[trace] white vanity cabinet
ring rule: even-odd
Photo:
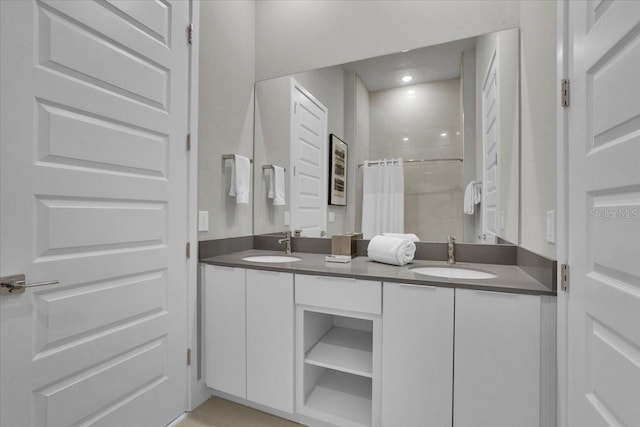
[[[382,294],[380,282],[339,277],[303,275],[296,274],[295,283],[296,317],[296,411],[302,415],[342,427],[380,427],[381,327]]]
[[[290,413],[294,412],[294,296],[293,274],[288,273],[254,270],[246,270],[246,320],[247,342],[247,399],[266,406]]]
[[[259,404],[290,413],[294,411],[294,321],[293,274],[286,273],[207,265],[203,274],[205,310],[205,382],[209,387]]]
[[[541,296],[457,289],[455,305],[455,328],[454,427],[540,427],[541,335]]]
[[[246,398],[246,327],[245,304],[246,296],[245,275],[245,269],[219,266],[204,265],[202,272],[204,303],[203,315],[204,319],[205,362],[205,383],[212,388],[242,398]]]
[[[382,427],[404,426],[451,426],[452,420],[454,299],[454,289],[449,288],[391,283],[384,283],[383,288],[384,311],[382,357]]]

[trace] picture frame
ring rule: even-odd
[[[347,176],[348,154],[348,144],[334,134],[330,134],[330,141],[329,178],[329,205],[342,206],[346,206],[347,198]]]

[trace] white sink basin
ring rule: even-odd
[[[493,274],[481,271],[471,269],[452,267],[422,267],[410,270],[417,274],[454,279],[487,279],[496,278],[497,276]]]
[[[301,260],[300,258],[289,256],[265,255],[263,256],[253,256],[242,258],[245,261],[265,263],[283,263],[299,261]]]

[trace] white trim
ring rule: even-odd
[[[189,101],[189,115],[188,132],[191,136],[191,150],[187,153],[188,159],[187,216],[187,239],[191,244],[191,255],[187,262],[187,344],[191,350],[191,365],[187,367],[187,377],[188,381],[186,401],[186,409],[190,411],[210,397],[211,393],[204,383],[204,375],[198,380],[198,339],[198,243],[197,228],[198,154],[198,107],[199,77],[199,38],[200,2],[190,0],[190,22],[194,24],[190,54],[189,85],[190,94]]]
[[[568,0],[560,0],[557,4],[557,33],[556,37],[557,59],[556,91],[557,125],[557,188],[556,211],[556,253],[558,268],[557,278],[561,278],[560,269],[561,265],[568,262],[568,237],[569,233],[568,210],[569,197],[568,186],[569,175],[568,148],[568,125],[569,115],[568,108],[561,107],[561,80],[570,77],[569,71],[571,48],[569,37],[570,33],[569,28]],[[557,290],[557,427],[568,427],[568,312],[569,294],[561,291],[559,280],[556,284]]]

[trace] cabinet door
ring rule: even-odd
[[[539,427],[540,359],[540,296],[468,290],[456,290],[455,329],[454,427]]]
[[[210,387],[246,399],[246,349],[245,340],[246,336],[245,323],[245,269],[206,265],[204,268],[203,289],[205,300],[204,310],[205,328],[205,383]]]
[[[254,402],[290,413],[294,412],[294,295],[293,274],[287,273],[253,270],[247,270],[247,399]]]
[[[382,416],[382,425],[386,427],[403,426],[450,426],[452,411],[453,355],[454,290],[448,288],[385,283],[383,290]]]

